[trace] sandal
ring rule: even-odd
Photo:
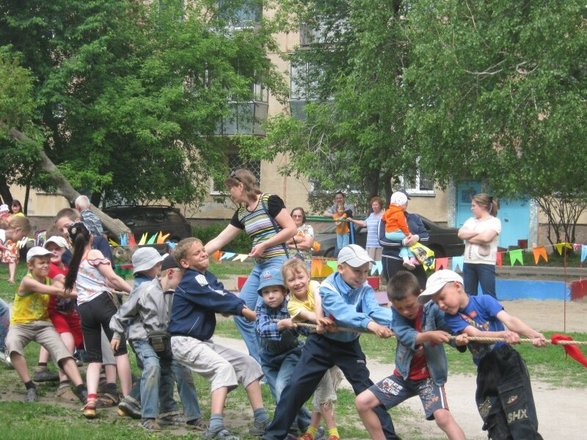
[[[82,408],[83,415],[88,419],[94,419],[96,416],[96,402],[97,401],[93,400],[92,401],[88,401]]]

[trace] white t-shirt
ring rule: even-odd
[[[471,244],[469,241],[465,240],[464,262],[472,264],[495,264],[496,260],[499,237],[501,230],[501,223],[498,218],[491,216],[485,219],[470,218],[464,223],[463,228],[469,230],[479,233],[491,230],[495,231],[497,234],[491,242],[486,245]]]

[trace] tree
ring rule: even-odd
[[[583,158],[587,157],[587,65],[585,61],[587,46],[586,12],[583,3],[576,0],[545,3],[529,1],[515,2],[503,0],[494,2],[452,1],[437,2],[425,0],[414,3],[409,15],[408,37],[412,43],[412,58],[405,78],[415,104],[407,114],[408,133],[415,138],[421,152],[421,166],[443,184],[458,178],[482,181],[497,195],[532,197],[546,213],[551,224],[556,225],[556,241],[574,241],[574,226],[587,205],[587,191]]]
[[[281,85],[265,53],[274,46],[269,31],[264,26],[231,32],[225,27],[236,11],[229,9],[220,14],[213,1],[192,2],[185,8],[177,1],[158,2],[148,5],[144,2],[99,0],[91,2],[77,0],[31,1],[24,5],[19,1],[0,0],[0,42],[20,57],[34,79],[33,98],[38,110],[31,117],[32,123],[44,130],[43,150],[73,187],[93,194],[92,201],[97,205],[102,197],[109,202],[140,202],[165,198],[170,202],[198,203],[208,190],[210,176],[224,171],[227,141],[214,135],[218,121],[229,112],[229,101],[250,100],[254,83],[280,91]],[[46,188],[52,183],[36,168],[30,177],[33,185]]]
[[[267,137],[259,146],[250,148],[251,153],[263,158],[272,158],[279,153],[289,153],[289,160],[282,172],[302,174],[325,190],[350,189],[359,191],[362,204],[366,206],[368,197],[379,193],[383,187],[388,196],[391,192],[391,180],[415,172],[416,155],[411,141],[405,132],[404,117],[408,104],[401,80],[403,69],[408,60],[407,43],[403,34],[404,5],[401,1],[374,2],[365,0],[326,1],[297,1],[281,2],[281,12],[292,21],[286,21],[287,29],[299,30],[300,26],[313,32],[315,41],[288,54],[288,59],[296,66],[303,67],[293,85],[308,103],[305,107],[305,119],[299,120],[284,116],[275,117],[267,126]]]

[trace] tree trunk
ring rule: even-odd
[[[55,184],[62,195],[73,205],[76,198],[80,195],[65,178],[56,166],[50,159],[43,150],[40,151],[41,163],[41,168],[52,176]],[[114,219],[109,216],[93,205],[90,205],[90,210],[97,215],[106,229],[119,236],[123,233],[131,234],[130,229],[118,219]],[[8,134],[16,140],[22,142],[29,140],[25,134],[11,127]]]

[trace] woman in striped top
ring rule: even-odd
[[[232,201],[239,205],[228,226],[216,237],[208,242],[205,247],[208,255],[220,249],[233,240],[243,230],[252,238],[253,242],[249,256],[255,259],[256,263],[247,281],[241,290],[240,295],[250,309],[255,310],[257,302],[260,298],[257,292],[261,277],[264,272],[271,268],[281,269],[282,264],[288,257],[289,252],[285,243],[296,234],[297,228],[290,214],[286,209],[283,200],[278,196],[264,193],[259,189],[256,177],[249,170],[239,169],[232,173],[226,181]],[[258,338],[255,331],[254,323],[240,317],[235,316],[235,322],[247,346],[250,355],[259,361],[259,349]]]

